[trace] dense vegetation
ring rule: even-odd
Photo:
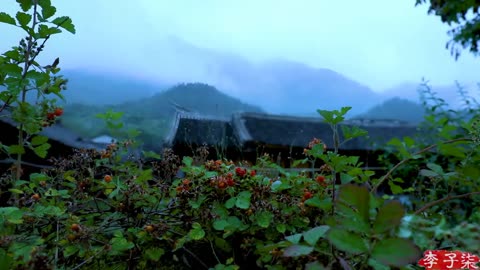
[[[343,142],[366,134],[358,128],[338,128],[351,108],[346,106],[338,110],[318,110],[319,115],[331,126],[335,144],[327,147],[320,139],[314,139],[305,149],[305,158],[295,164],[322,162],[321,172],[314,175],[286,170],[271,162],[268,156],[261,157],[252,168],[225,160],[205,160],[206,149],[199,149],[196,156],[181,159],[167,149],[163,153],[143,152],[148,161],[127,155],[136,145],[135,135],[117,144],[111,144],[103,151],[81,150],[67,159],[55,160],[56,167],[27,175],[22,172],[22,157],[28,150],[43,158],[50,147],[48,138],[38,135],[39,131],[63,116],[63,109],[45,96],[52,93],[61,97],[67,81],[59,75],[59,60],[46,67],[35,61],[46,41],[63,30],[75,33],[73,22],[66,16],[55,17],[56,10],[49,0],[17,0],[21,9],[15,16],[0,12],[0,22],[18,26],[26,31],[27,38],[0,56],[0,82],[5,88],[0,95],[3,103],[0,110],[8,109],[19,126],[18,144],[1,146],[2,154],[16,158],[17,162],[0,180],[1,198],[5,198],[0,209],[0,269],[240,269],[420,269],[416,265],[424,250],[435,249],[459,250],[478,254],[480,247],[480,124],[479,105],[465,98],[466,111],[449,110],[445,102],[427,90],[425,102],[426,116],[419,141],[411,138],[394,139],[389,144],[391,150],[382,158],[389,170],[384,176],[364,169],[357,157],[339,154],[338,147]],[[111,132],[124,130],[119,113],[110,112],[100,115]],[[411,195],[413,204],[407,207],[394,199],[394,195]],[[30,90],[38,94],[37,103],[29,103],[25,96]],[[377,189],[387,186],[393,194],[379,197]],[[278,171],[278,177],[263,173],[268,169]],[[179,168],[186,174],[184,178],[175,177]]]

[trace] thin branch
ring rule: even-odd
[[[408,161],[412,159],[411,157],[404,159],[398,163],[387,172],[373,188],[371,191],[372,194],[376,192],[379,186],[397,169]],[[446,141],[431,145],[413,154],[412,156],[414,156],[422,154],[442,144],[447,144],[464,141],[471,141],[471,139],[469,138],[457,138],[459,139],[454,139]]]
[[[37,164],[29,162],[23,161],[21,161],[21,165],[24,165],[36,168],[45,169],[50,169],[54,168],[54,166],[44,165]],[[0,160],[0,163],[4,163],[8,164],[12,163],[13,164],[17,163],[17,160],[11,158],[7,158],[7,159]]]
[[[92,260],[102,252],[105,250],[101,249],[98,251],[93,255],[76,266],[77,267],[72,268],[72,270],[80,269],[81,267]]]
[[[213,254],[216,259],[219,265],[220,263],[221,265],[221,262],[218,257],[215,251],[213,244],[211,240],[209,240],[210,244]]]
[[[186,247],[182,247],[182,249],[186,251],[189,254],[202,265],[205,269],[209,269],[209,268],[201,259],[188,249]]]
[[[447,201],[457,199],[468,197],[474,195],[480,195],[480,191],[476,191],[474,192],[470,192],[465,194],[457,195],[453,196],[449,195],[445,197],[435,201],[428,203],[413,213],[413,215],[416,215],[421,213],[428,209],[434,206]]]

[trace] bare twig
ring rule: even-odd
[[[213,244],[211,240],[209,240],[210,244],[213,254],[216,259],[219,265],[220,263],[221,265],[221,262],[218,257],[215,251]]]
[[[438,200],[428,203],[413,213],[413,215],[415,215],[419,214],[432,207],[441,203],[451,200],[463,198],[468,197],[474,195],[480,195],[480,191],[474,191],[476,192],[471,192],[459,195],[452,196],[450,195],[447,196]]]
[[[209,267],[192,252],[188,249],[184,247],[181,248],[186,251],[189,254],[202,265],[205,269],[209,269]]]
[[[85,260],[81,263],[76,266],[77,267],[72,268],[72,270],[76,270],[81,268],[84,265],[92,260],[98,255],[105,250],[101,249],[98,251],[93,255]]]

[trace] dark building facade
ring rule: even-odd
[[[258,113],[236,113],[229,119],[182,113],[177,113],[170,131],[165,140],[165,147],[171,148],[181,156],[194,154],[196,148],[203,145],[207,146],[212,154],[211,158],[225,157],[234,160],[245,160],[254,164],[258,157],[267,154],[276,159],[278,164],[286,168],[290,168],[295,160],[305,158],[303,151],[314,138],[322,140],[329,149],[333,149],[333,131],[329,124],[323,122],[320,118],[273,115]],[[345,154],[358,156],[367,168],[378,168],[377,160],[378,154],[383,151],[383,146],[394,137],[414,136],[417,131],[417,127],[407,123],[391,120],[380,121],[366,120],[345,121],[346,126],[356,126],[368,132],[368,136],[352,139],[339,145],[339,151]],[[343,135],[340,130],[340,137],[343,142]]]
[[[65,127],[60,122],[49,127],[44,128],[39,134],[48,138],[48,142],[51,146],[48,150],[48,154],[46,158],[40,158],[32,151],[27,149],[22,158],[23,162],[22,167],[29,172],[38,170],[47,167],[54,165],[48,160],[53,157],[60,158],[69,156],[73,153],[74,149],[93,149],[100,150],[105,149],[106,144],[99,143],[95,143],[83,138]],[[11,119],[9,113],[5,111],[0,113],[0,142],[4,145],[13,145],[18,144],[18,124]],[[0,152],[0,175],[7,171],[13,164],[14,160],[10,159],[5,153]]]

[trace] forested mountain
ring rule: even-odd
[[[424,107],[418,103],[405,99],[396,97],[391,99],[387,100],[380,104],[375,106],[370,109],[365,113],[358,116],[357,118],[374,119],[392,119],[405,121],[417,124],[424,120],[425,111]]]
[[[214,87],[206,84],[198,83],[189,83],[174,86],[165,91],[156,94],[150,97],[122,103],[117,105],[105,106],[78,104],[66,105],[65,112],[62,121],[64,125],[81,134],[88,137],[93,137],[108,133],[102,121],[94,117],[98,113],[103,113],[109,109],[116,111],[124,112],[124,116],[122,119],[125,123],[126,127],[138,129],[142,132],[140,139],[145,143],[151,145],[156,145],[160,144],[170,127],[171,121],[176,110],[183,110],[187,112],[225,117],[229,117],[236,112],[263,112],[260,108],[242,102],[221,92]]]
[[[127,101],[136,100],[149,97],[158,92],[167,89],[169,84],[163,83],[153,83],[120,74],[114,74],[106,72],[98,72],[78,70],[67,70],[61,73],[68,81],[67,90],[62,93],[69,104],[78,103],[89,105],[109,105],[120,104]]]

